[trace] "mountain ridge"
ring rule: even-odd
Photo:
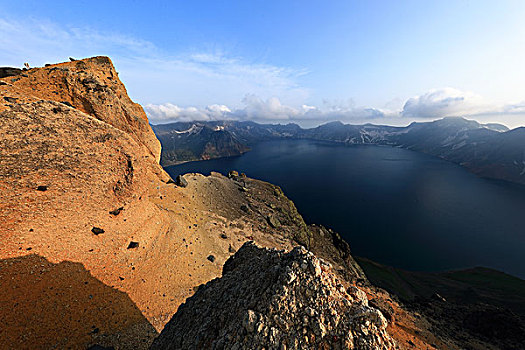
[[[308,139],[340,143],[345,145],[362,144],[373,144],[400,147],[429,154],[461,165],[478,176],[525,184],[525,138],[520,137],[525,128],[516,128],[511,130],[500,124],[484,124],[458,117],[449,117],[430,122],[414,122],[405,127],[368,124],[360,125],[344,124],[340,122],[332,122],[305,130],[296,124],[258,124],[254,122],[223,121],[195,122],[193,124],[212,129],[219,128],[223,132],[227,132],[238,141],[234,148],[215,148],[216,157],[240,155],[256,143],[266,140],[282,138]],[[168,143],[166,136],[169,132],[191,124],[187,122],[183,124],[175,123],[152,126],[154,131],[161,142],[166,153],[175,147],[181,152],[184,148],[183,142]],[[192,155],[172,164],[188,161],[209,159],[209,157],[193,153]],[[195,138],[207,138],[198,134]],[[244,147],[243,151],[237,151]]]

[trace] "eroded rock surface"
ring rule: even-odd
[[[142,107],[131,100],[112,63],[108,57],[100,56],[91,58],[56,64],[28,70],[22,74],[6,77],[4,81],[7,85],[0,92],[0,111],[9,107],[13,102],[20,103],[42,100],[61,102],[61,104],[75,108],[111,125],[131,135],[136,141],[145,146],[159,163],[161,147],[150,126],[146,115]],[[0,76],[14,75],[17,71],[13,69],[7,73],[0,72]]]
[[[289,253],[272,249],[259,248],[250,241],[224,264],[223,276],[199,287],[198,291],[182,305],[153,344],[152,349],[368,349],[394,349],[395,343],[386,332],[387,321],[380,311],[368,305],[368,299],[363,291],[353,286],[345,286],[335,275],[329,263],[319,259],[302,247],[296,247]]]

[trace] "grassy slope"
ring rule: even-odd
[[[355,258],[371,282],[376,285],[396,295],[403,301],[412,301],[418,298],[431,298],[436,292],[448,300],[460,303],[473,303],[480,302],[510,309],[525,318],[525,280],[494,270],[480,267],[471,269],[439,273],[412,272],[385,266],[364,258]]]

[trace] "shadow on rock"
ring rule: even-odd
[[[157,334],[154,328],[143,315],[127,294],[104,284],[90,274],[82,264],[66,261],[54,264],[39,255],[29,255],[22,257],[0,260],[0,343],[16,349],[57,348],[87,348],[96,344],[121,348],[147,348]]]

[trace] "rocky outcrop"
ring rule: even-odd
[[[3,98],[0,102],[0,111],[6,108],[9,103],[5,97],[15,98],[17,103],[43,100],[59,102],[64,105],[72,107],[105,122],[130,135],[147,149],[159,163],[161,147],[150,126],[145,113],[141,106],[130,99],[110,59],[100,56],[87,59],[51,65],[41,68],[30,69],[15,77],[4,80],[10,87],[2,93]]]
[[[0,262],[11,263],[32,254],[53,264],[77,264],[80,268],[72,270],[56,270],[57,287],[37,277],[49,276],[47,264],[36,264],[23,270],[3,269],[0,274],[0,308],[17,307],[17,316],[7,320],[8,314],[0,313],[3,329],[0,333],[0,343],[9,342],[13,348],[47,348],[49,339],[55,339],[64,347],[77,348],[86,346],[96,339],[103,339],[108,345],[128,342],[122,334],[149,342],[154,324],[160,329],[164,321],[154,321],[164,312],[173,312],[169,302],[157,303],[160,298],[153,298],[150,306],[145,305],[144,291],[162,289],[153,281],[148,281],[148,275],[168,258],[156,253],[152,243],[161,240],[171,220],[149,197],[155,187],[170,179],[157,162],[160,149],[141,107],[131,102],[109,59],[100,57],[90,59],[28,70],[18,75],[1,78],[0,93],[0,226],[2,230],[2,243],[0,247]],[[108,302],[110,291],[126,293],[129,299],[126,310]],[[72,310],[86,310],[81,317],[57,317],[53,304]],[[34,320],[30,309],[48,305],[41,310],[38,329],[26,333],[19,330],[30,329]],[[100,308],[106,308],[109,314],[117,315],[110,322],[98,320]],[[140,249],[125,249],[131,241],[141,242]],[[12,280],[28,281],[19,287],[13,286]],[[89,280],[96,280],[107,288],[97,288]],[[54,289],[43,293],[32,292],[45,287]],[[145,257],[156,254],[162,257],[150,261]],[[116,208],[123,208],[118,216],[111,214]],[[28,265],[37,259],[25,259]]]
[[[20,74],[22,73],[22,69],[9,67],[0,67],[0,78],[2,78],[19,75]]]
[[[319,259],[302,247],[296,247],[290,252],[259,248],[249,241],[225,263],[222,277],[200,286],[197,292],[183,304],[153,344],[152,349],[368,349],[394,349],[394,342],[386,332],[387,322],[379,310],[369,306],[366,294],[356,287],[346,285],[335,276],[329,264]]]

